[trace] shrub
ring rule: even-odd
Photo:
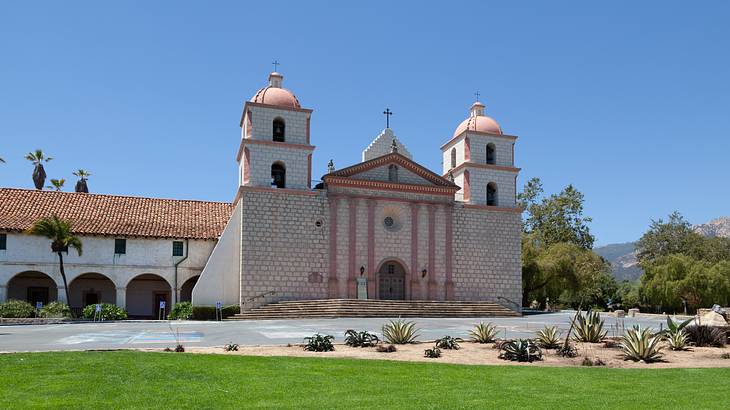
[[[414,322],[409,322],[398,319],[399,320],[393,320],[382,327],[382,333],[385,339],[391,344],[405,344],[414,343],[416,338],[419,336]]]
[[[730,359],[730,353],[724,353],[719,357],[722,359]]]
[[[593,361],[587,357],[584,357],[583,361],[581,362],[581,366],[586,366],[588,367],[593,366]]]
[[[490,343],[495,341],[498,331],[496,326],[490,323],[479,322],[470,332],[470,339],[475,342],[484,344],[485,343]]]
[[[191,302],[179,302],[174,305],[169,315],[168,314],[168,319],[173,320],[190,320],[193,316],[193,307]]]
[[[424,357],[429,358],[439,358],[441,355],[441,350],[437,347],[435,347],[431,349],[425,349],[424,353]]]
[[[536,344],[542,348],[549,349],[554,349],[560,347],[560,332],[557,326],[548,326],[546,325],[543,329],[536,332]]]
[[[45,306],[40,309],[39,316],[45,318],[71,318],[71,311],[70,307],[66,304],[58,301],[54,301]]]
[[[367,332],[368,331],[357,332],[353,330],[347,330],[345,333],[345,344],[352,347],[372,347],[377,345],[380,340],[375,334]]]
[[[459,338],[454,338],[450,336],[445,336],[435,341],[435,347],[437,348],[451,350],[458,350],[460,347],[458,342],[463,342],[463,340]]]
[[[642,361],[648,363],[659,361],[662,356],[661,352],[662,348],[661,343],[662,335],[652,335],[651,329],[647,328],[642,329],[638,325],[632,328],[627,330],[625,335],[622,338],[620,344],[625,360]]]
[[[612,339],[606,339],[608,340],[604,340],[603,345],[604,348],[608,349],[617,348],[619,347],[619,343],[616,340]]]
[[[179,344],[177,344],[174,350],[174,352],[185,352],[185,349],[183,345]]]
[[[575,341],[593,343],[599,343],[606,336],[607,332],[603,330],[604,321],[600,318],[600,314],[598,312],[588,311],[585,316],[581,314],[577,316],[577,323],[575,324],[573,337]]]
[[[231,351],[238,351],[239,349],[239,345],[231,342],[225,345],[224,346],[224,351],[230,352]]]
[[[542,351],[534,342],[528,339],[517,339],[519,340],[510,341],[503,344],[499,355],[499,359],[522,362],[531,362],[537,360],[542,360]]]
[[[594,366],[604,366],[607,364],[600,358],[596,358],[593,360],[587,357],[584,357],[583,361],[581,362],[581,366],[585,366],[589,367]]]
[[[695,319],[691,318],[683,322],[676,322],[667,315],[667,327],[663,332],[664,339],[666,340],[671,350],[679,351],[680,350],[686,350],[686,346],[689,340],[685,327]]]
[[[693,343],[696,346],[700,347],[705,346],[724,347],[727,342],[727,336],[726,332],[723,328],[704,325],[692,325],[685,328],[689,341]]]
[[[566,358],[572,358],[577,356],[578,354],[577,348],[573,345],[569,343],[566,345],[562,345],[557,349],[556,350],[556,354],[559,356]]]
[[[304,350],[308,351],[321,352],[327,352],[335,350],[332,341],[334,337],[330,335],[322,335],[317,333],[310,337],[303,338],[305,341]]]
[[[192,320],[216,320],[216,310],[215,306],[192,306]],[[222,318],[224,319],[234,315],[240,313],[240,305],[227,305],[222,307],[221,312]]]
[[[35,308],[29,303],[25,301],[19,300],[12,300],[12,299],[0,304],[0,317],[7,318],[30,318],[35,316]]]
[[[121,320],[127,318],[127,312],[123,309],[117,306],[112,304],[105,304],[101,304],[101,310],[97,316],[97,319],[106,320]],[[96,311],[96,305],[92,304],[85,307],[82,312],[82,317],[86,319],[93,319]]]
[[[396,352],[397,350],[396,346],[391,344],[385,345],[380,345],[376,346],[376,351],[378,352],[385,353],[389,353]]]

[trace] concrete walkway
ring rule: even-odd
[[[201,347],[222,345],[231,342],[243,345],[280,345],[301,343],[303,338],[317,332],[335,336],[337,342],[342,342],[343,334],[347,329],[366,330],[380,334],[380,327],[390,319],[382,318],[340,318],[332,319],[263,320],[215,322],[193,321],[137,321],[106,323],[71,323],[48,325],[14,325],[0,326],[0,352],[102,349],[162,347],[174,347],[178,338],[183,345]],[[479,321],[491,322],[499,326],[501,338],[533,337],[535,331],[546,325],[557,325],[561,328],[567,330],[574,312],[532,315],[516,318],[420,318],[412,319],[420,330],[419,340],[430,340],[447,335],[468,339],[468,331]],[[617,319],[606,314],[602,317],[609,336],[623,334],[622,328],[628,328],[635,324],[652,327],[657,330],[666,320],[660,316]]]

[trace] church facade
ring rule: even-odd
[[[388,127],[364,149],[360,163],[338,169],[331,163],[320,183],[312,184],[312,155],[315,149],[310,131],[313,110],[302,107],[293,93],[283,87],[281,74],[271,73],[268,86],[261,89],[244,106],[240,122],[242,133],[237,154],[239,185],[232,203],[0,188],[0,301],[23,298],[35,305],[61,299],[77,311],[90,304],[113,302],[136,317],[158,317],[160,302],[164,302],[166,313],[175,302],[192,300],[195,305],[238,304],[244,309],[279,300],[352,299],[492,301],[517,310],[522,297],[520,249],[521,211],[514,200],[518,170],[513,163],[516,137],[505,134],[495,120],[484,115],[484,106],[477,102],[440,148],[444,166],[437,174],[416,162],[400,139]],[[74,233],[82,239],[84,254],[64,254],[68,299],[55,254],[51,253],[48,239],[23,233],[36,221],[54,214],[72,222]]]
[[[192,293],[193,304],[238,303],[245,307],[272,301],[341,298],[358,298],[400,300],[490,300],[515,309],[522,298],[520,248],[521,212],[515,201],[517,169],[514,165],[515,136],[505,135],[495,120],[484,115],[484,104],[474,102],[468,115],[442,147],[443,167],[439,175],[417,163],[391,129],[387,128],[362,152],[362,162],[336,170],[332,162],[320,185],[312,186],[312,154],[315,149],[309,133],[313,110],[302,107],[294,94],[282,86],[283,76],[273,72],[269,77],[269,85],[259,90],[244,107],[241,120],[241,142],[237,157],[239,164],[239,186],[231,216]]]

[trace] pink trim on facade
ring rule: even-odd
[[[464,156],[465,158],[465,162],[471,161],[470,160],[471,158],[470,141],[469,137],[465,137],[464,142],[465,140],[465,152]]]
[[[384,181],[374,181],[353,179],[345,177],[337,177],[329,175],[324,177],[325,183],[331,186],[338,186],[360,188],[382,190],[402,192],[417,193],[436,195],[453,196],[459,190],[458,186],[448,187],[411,184],[383,182]]]
[[[311,145],[305,144],[298,144],[283,142],[277,142],[273,141],[244,138],[241,142],[237,156],[237,161],[241,161],[241,156],[245,145],[260,145],[278,147],[296,149],[312,151],[317,147]]]
[[[239,188],[234,199],[231,203],[235,206],[241,196],[243,192],[267,192],[281,194],[292,195],[315,196],[319,195],[319,192],[314,191],[294,189],[288,188],[272,188],[266,187],[244,186],[239,186]]]
[[[421,298],[420,291],[420,285],[418,269],[418,212],[419,204],[413,202],[410,207],[411,207],[411,259],[410,280],[406,279],[407,291],[406,299],[416,300]]]
[[[243,175],[243,184],[245,185],[249,183],[250,177],[250,153],[248,149],[249,148],[244,148],[244,161],[243,168],[244,166]]]
[[[246,112],[249,107],[257,107],[270,108],[279,110],[283,110],[301,112],[312,113],[313,111],[312,109],[308,109],[292,107],[283,106],[267,104],[262,103],[258,103],[250,101],[246,101],[244,105],[244,112]]]
[[[307,155],[308,172],[307,183],[307,187],[311,189],[311,184],[312,176],[311,178],[312,172],[312,155],[311,153]]]
[[[337,258],[337,210],[339,199],[336,198],[329,201],[329,215],[330,219],[329,224],[329,264],[328,287],[328,294],[330,298],[338,298]]]
[[[470,199],[470,174],[468,170],[465,170],[463,174],[463,201],[467,203]]]
[[[516,172],[516,173],[521,171],[521,168],[519,168],[508,166],[502,166],[498,165],[481,163],[469,162],[464,162],[449,172],[456,173],[466,168],[476,168],[496,170],[499,171]]]
[[[437,186],[448,187],[454,187],[453,183],[447,179],[439,175],[399,153],[390,153],[355,165],[338,170],[325,176],[325,179],[329,177],[348,177],[354,175],[388,164],[396,164],[432,182]]]
[[[452,222],[453,218],[453,209],[450,205],[445,208],[445,227],[446,231],[445,246],[445,274],[446,278],[445,285],[445,300],[454,300],[453,266],[453,250],[452,246],[453,238],[453,226]]]
[[[330,197],[336,195],[340,196],[344,196],[366,200],[370,200],[385,201],[407,203],[428,204],[441,205],[447,202],[441,201],[432,201],[412,199],[392,197],[372,195],[363,195],[347,193],[348,194],[335,194],[329,193]]]
[[[347,297],[352,299],[357,298],[357,278],[359,274],[356,264],[357,244],[356,240],[357,218],[357,199],[353,198],[348,198],[349,206],[349,231],[348,252],[349,276],[347,290]]]
[[[246,130],[245,134],[246,138],[251,138],[252,134],[252,115],[250,111],[251,110],[247,111],[244,112],[246,112],[245,116],[246,120]]]
[[[375,204],[374,200],[367,201],[368,221],[367,266],[367,277],[368,299],[378,299],[378,295],[376,293],[376,288],[375,255],[375,241],[374,226]]]
[[[428,300],[436,300],[437,294],[437,287],[435,267],[435,250],[436,246],[435,241],[435,213],[436,207],[431,204],[428,208],[429,225],[428,242],[429,251],[428,260]]]

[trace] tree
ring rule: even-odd
[[[65,179],[51,179],[50,181],[51,185],[46,188],[53,189],[56,191],[61,191],[65,183]]]
[[[5,163],[6,162],[1,156],[0,159],[0,163]]]
[[[75,186],[75,192],[84,193],[89,193],[88,189],[87,180],[91,174],[83,169],[80,169],[72,174],[79,178]]]
[[[666,223],[661,219],[652,221],[649,229],[636,243],[637,258],[642,265],[644,267],[662,257],[674,254],[690,254],[692,250],[697,247],[698,243],[702,240],[702,236],[693,231],[691,225],[680,213],[676,211],[669,215],[669,219]]]
[[[51,240],[51,251],[58,254],[60,271],[63,280],[66,297],[66,303],[70,304],[69,292],[63,262],[63,253],[68,251],[69,246],[74,248],[80,257],[82,254],[82,243],[80,239],[71,232],[72,226],[70,221],[64,220],[53,214],[51,217],[44,218],[35,222],[32,227],[26,231],[27,234],[43,236]]]
[[[697,260],[687,255],[677,254],[660,257],[647,265],[644,274],[641,279],[641,292],[648,303],[667,310],[679,311],[683,310],[685,302],[689,309],[694,310],[703,306],[710,306],[716,303],[726,305],[730,300],[730,261],[723,261],[713,264],[705,261]]]
[[[33,152],[28,153],[25,158],[33,163],[34,169],[32,176],[35,186],[37,190],[42,190],[46,179],[46,174],[44,168],[43,163],[52,160],[52,157],[46,157],[42,150],[38,149]]]
[[[528,234],[533,234],[535,240],[540,241],[545,248],[557,243],[573,243],[585,249],[592,249],[595,238],[591,233],[587,223],[591,222],[592,218],[583,216],[583,208],[584,198],[583,194],[570,185],[565,188],[558,194],[554,194],[548,197],[544,197],[542,184],[539,178],[533,178],[526,183],[522,193],[517,196],[519,204],[524,208],[527,214],[523,224],[523,231]]]

